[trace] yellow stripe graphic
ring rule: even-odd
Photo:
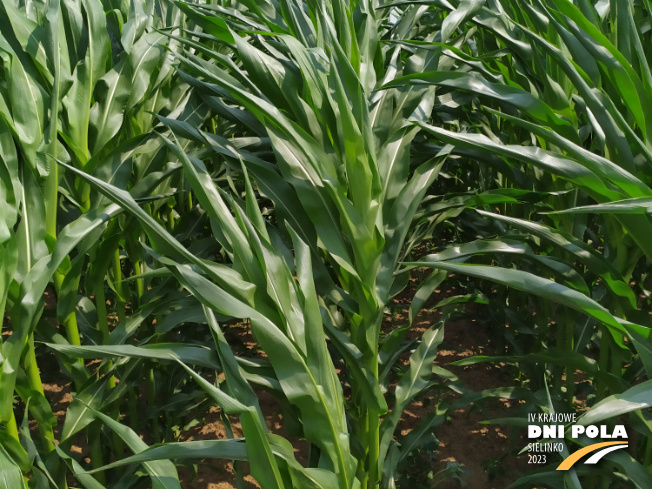
[[[569,456],[558,466],[556,470],[568,470],[581,458],[585,455],[592,452],[604,447],[621,444],[625,445],[628,443],[623,441],[614,441],[612,442],[605,442],[593,444],[583,448],[575,452]]]

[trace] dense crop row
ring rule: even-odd
[[[457,407],[492,396],[519,400],[512,417],[494,422],[521,426],[529,413],[572,412],[579,408],[577,375],[583,377],[584,424],[625,424],[630,435],[628,450],[611,453],[600,466],[556,473],[549,465],[515,480],[515,487],[652,487],[652,357],[651,318],[652,208],[652,4],[645,0],[451,0],[405,2],[257,0],[192,3],[167,1],[51,0],[44,2],[3,0],[0,13],[0,310],[5,311],[0,362],[0,487],[181,488],[176,466],[202,459],[232,459],[239,485],[245,476],[244,460],[261,488],[395,488],[412,452],[427,441],[452,405],[444,400],[405,437],[397,429],[405,408],[433,387],[454,393]],[[494,356],[470,357],[460,364],[502,363],[515,374],[512,388],[474,392],[433,362],[444,337],[444,318],[472,302],[500,346]],[[219,406],[226,439],[171,442],[179,425],[210,404]],[[410,325],[433,293],[453,274],[467,290],[434,306],[447,312],[415,341]],[[54,361],[73,386],[63,425],[58,425],[41,383]],[[282,410],[288,439],[270,432],[258,398],[270,392]],[[258,346],[254,357],[229,343],[229,329],[244,323]],[[388,312],[398,294],[413,296],[407,321],[387,323]],[[595,440],[567,438],[561,456]],[[78,458],[71,447],[81,439],[89,448],[88,462]],[[305,439],[308,452],[298,462],[291,440]],[[422,279],[415,290],[407,284],[417,269]]]

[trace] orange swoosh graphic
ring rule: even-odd
[[[585,455],[601,448],[614,445],[621,444],[628,444],[624,441],[614,441],[612,442],[605,442],[593,444],[583,448],[575,452],[569,456],[558,466],[556,470],[568,470],[581,458]]]

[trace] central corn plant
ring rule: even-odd
[[[212,330],[225,381],[217,388],[185,364],[193,362],[172,348],[170,355],[180,362],[227,414],[239,415],[247,450],[234,440],[215,440],[210,456],[251,460],[252,474],[264,488],[315,487],[364,488],[393,487],[396,468],[439,417],[428,417],[400,447],[393,435],[405,407],[433,383],[432,363],[443,337],[443,327],[429,327],[411,356],[408,369],[395,387],[389,407],[384,394],[392,368],[404,349],[405,328],[383,339],[380,332],[387,304],[407,285],[409,274],[398,271],[414,214],[446,158],[446,151],[426,159],[411,157],[409,148],[419,129],[413,122],[427,123],[435,101],[433,87],[410,87],[380,91],[376,90],[396,77],[424,70],[446,70],[452,65],[438,53],[401,43],[412,34],[460,45],[465,39],[450,36],[472,11],[467,8],[447,17],[429,14],[419,5],[379,10],[374,2],[333,2],[244,2],[238,9],[229,3],[209,5],[177,4],[204,33],[178,38],[188,49],[177,56],[183,78],[213,111],[213,127],[230,127],[230,134],[202,130],[179,120],[161,119],[176,136],[161,136],[182,160],[184,176],[207,218],[216,252],[195,254],[145,212],[128,193],[70,167],[90,184],[139,219],[149,238],[143,247],[158,266],[167,269],[204,307],[206,320]],[[286,404],[310,447],[308,468],[299,465],[288,441],[268,432],[251,381],[272,390]],[[254,337],[264,353],[261,372],[237,360],[226,344],[215,315],[249,319]],[[104,468],[171,456],[193,456],[193,452],[169,446],[155,447]],[[137,355],[137,349],[60,346],[55,348],[74,356]],[[233,186],[220,188],[212,177],[226,164],[231,173],[241,175],[241,193]],[[432,289],[447,276],[437,271],[427,283]],[[185,141],[191,141],[201,149],[184,152]],[[426,298],[413,301],[411,319]],[[271,202],[272,211],[261,212],[260,202]]]

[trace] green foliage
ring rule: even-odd
[[[600,488],[622,482],[641,489],[652,486],[650,291],[652,172],[652,76],[646,47],[652,39],[650,2],[565,0],[415,2],[254,0],[211,2],[63,0],[18,3],[5,0],[0,13],[0,196],[0,309],[8,314],[0,357],[0,473],[5,487],[66,488],[71,476],[84,488],[181,487],[175,464],[213,458],[233,461],[237,486],[244,487],[243,460],[262,488],[388,489],[421,482],[432,487],[454,478],[464,487],[466,471],[457,464],[432,473],[432,438],[449,411],[492,396],[520,400],[513,417],[492,421],[515,425],[531,412],[573,411],[586,401],[582,424],[624,420],[632,436],[631,455],[618,451],[606,457]],[[500,361],[519,373],[515,386],[474,392],[434,362],[450,317],[469,304],[484,312],[498,348],[490,354],[457,361],[458,366]],[[72,383],[73,396],[60,431],[43,387],[43,346]],[[178,442],[183,426],[209,404],[217,405],[227,439]],[[396,432],[405,408],[435,387],[458,397],[438,403],[405,437]],[[514,482],[513,487],[544,483],[556,487],[597,487],[593,474],[580,470],[562,474],[532,473]],[[273,396],[289,437],[270,432],[262,399]],[[429,297],[453,275],[465,291],[430,307]],[[417,336],[412,322],[424,307],[442,310],[442,318]],[[384,320],[398,295],[412,298],[405,319]],[[82,437],[88,446],[90,465],[80,460],[71,448]],[[251,334],[253,348],[243,348],[233,339],[242,329]],[[306,440],[307,462],[295,455],[294,439]],[[414,459],[428,455],[423,474],[413,474]],[[581,393],[575,381],[578,371],[591,381]],[[489,459],[486,471],[499,477],[500,461]],[[20,430],[15,414],[26,411]],[[420,273],[416,289],[407,285]]]

